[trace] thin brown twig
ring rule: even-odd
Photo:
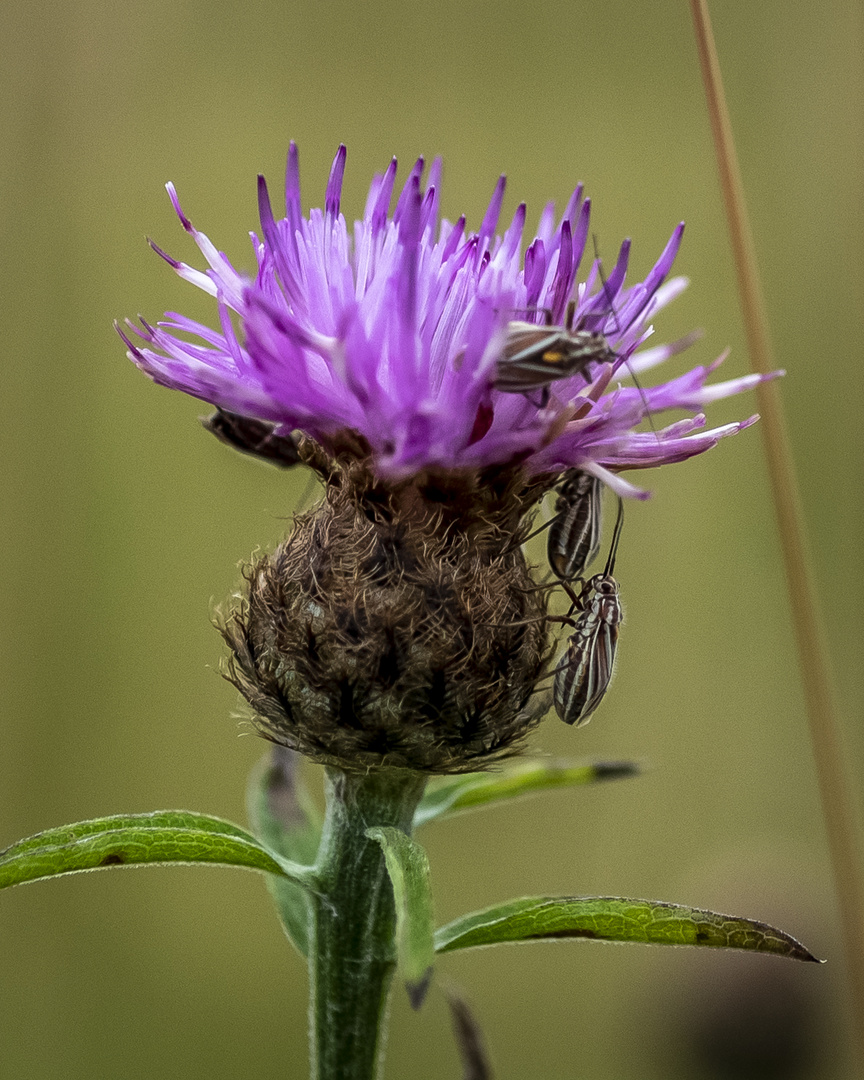
[[[777,382],[761,383],[757,389],[763,439],[782,548],[811,739],[844,937],[860,1063],[864,1067],[864,902],[856,809],[851,797],[840,734],[836,717],[823,631],[807,557],[807,547],[794,470]],[[753,243],[706,0],[690,0],[738,283],[740,300],[752,367],[765,375],[775,367],[766,321]]]

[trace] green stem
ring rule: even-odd
[[[326,778],[327,809],[316,868],[322,895],[313,898],[309,948],[311,1080],[373,1080],[384,1043],[387,997],[395,965],[395,910],[393,892],[380,843],[367,838],[364,831],[373,826],[393,826],[410,835],[413,815],[427,781],[424,775],[403,770],[382,770],[363,775],[348,774],[328,768]]]

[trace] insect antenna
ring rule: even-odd
[[[623,500],[618,495],[618,510],[606,566],[604,573],[604,577],[609,577],[613,574],[618,545],[623,524]]]
[[[634,314],[627,326],[622,329],[620,326],[614,304],[614,300],[610,293],[608,282],[604,274],[596,236],[592,232],[592,239],[594,248],[596,265],[603,287],[603,291],[611,314],[614,320],[616,333],[620,336],[627,332],[639,316],[639,310]],[[654,424],[647,395],[628,358],[624,362],[643,403],[647,420],[657,442],[660,442],[658,433]]]
[[[498,628],[502,628],[518,627],[532,625],[539,622],[549,622],[572,626],[574,625],[574,620],[570,614],[566,615],[552,615],[546,614],[523,620],[515,620],[508,622],[485,622],[477,620],[473,620],[473,625],[480,626]]]
[[[522,313],[528,315],[539,313],[543,313],[544,321],[542,325],[549,326],[553,325],[553,312],[551,308],[544,306],[531,306],[533,307],[515,308],[512,309],[513,314]]]

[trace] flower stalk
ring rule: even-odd
[[[395,945],[396,917],[393,890],[380,844],[365,834],[371,826],[395,827],[410,835],[414,813],[428,778],[410,770],[385,769],[357,775],[329,767],[326,772],[327,809],[316,868],[322,894],[313,898],[309,941],[311,1080],[370,1080],[377,1075],[386,1033],[387,998],[396,962]]]

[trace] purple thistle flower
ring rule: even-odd
[[[626,383],[679,351],[693,339],[642,349],[652,332],[649,320],[686,287],[684,278],[666,280],[680,245],[684,225],[679,225],[645,281],[625,286],[630,244],[626,240],[605,283],[596,262],[577,280],[589,231],[590,202],[577,187],[557,224],[552,203],[543,210],[536,235],[520,258],[526,205],[520,204],[502,237],[495,235],[506,183],[501,176],[478,233],[466,233],[465,220],[439,222],[440,159],[435,159],[422,189],[423,159],[415,163],[390,214],[397,162],[372,180],[363,217],[350,232],[339,207],[346,152],[340,147],[331,169],[323,208],[302,216],[297,149],[292,142],[287,162],[285,218],[275,220],[263,176],[258,183],[262,239],[251,233],[258,268],[254,279],[239,272],[184,215],[172,184],[167,185],[172,205],[209,265],[203,273],[152,246],[180,276],[217,298],[219,331],[172,312],[156,327],[143,320],[121,332],[132,360],[157,383],[186,392],[228,412],[274,424],[277,437],[299,429],[327,448],[340,443],[346,430],[363,436],[379,476],[396,479],[428,470],[463,470],[519,462],[531,473],[556,473],[575,466],[596,476],[622,495],[646,495],[617,475],[620,470],[666,464],[698,454],[754,422],[756,417],[705,431],[702,407],[712,400],[751,388],[762,377],[748,376],[709,386],[706,380],[720,362],[644,390]],[[575,304],[573,327],[603,335],[615,357],[551,384],[547,403],[528,393],[505,393],[494,387],[510,321],[517,318],[562,325],[569,304]],[[687,410],[691,418],[637,433],[640,421],[671,409]]]

